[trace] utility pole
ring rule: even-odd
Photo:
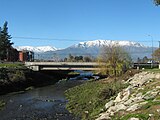
[[[152,43],[152,57],[151,64],[151,68],[153,68],[153,39],[152,35],[147,35],[151,37]]]
[[[160,41],[158,41],[159,43],[159,49],[160,47]]]
[[[0,28],[0,40],[1,38],[1,26]]]

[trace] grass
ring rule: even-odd
[[[66,91],[65,94],[68,100],[67,108],[69,111],[77,116],[81,117],[83,120],[90,119],[95,119],[95,118],[98,114],[102,112],[106,102],[108,102],[110,98],[114,96],[124,88],[127,86],[123,84],[119,81],[104,82],[98,81],[92,81],[90,82],[86,82],[86,83],[79,86],[77,86]]]
[[[130,118],[134,117],[135,118],[139,118],[141,120],[148,120],[149,116],[150,115],[145,114],[137,113],[139,114],[135,113],[137,114],[129,114],[125,116],[120,118],[120,120],[128,120]]]
[[[0,101],[0,110],[2,110],[5,105],[5,102],[1,100]]]
[[[21,63],[0,63],[0,68],[16,68],[20,69],[27,68]]]
[[[151,72],[160,73],[160,69],[156,68],[152,69],[144,69],[143,71]]]

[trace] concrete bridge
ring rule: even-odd
[[[34,71],[40,71],[53,70],[51,71],[58,70],[82,70],[89,71],[98,70],[98,63],[94,62],[25,62],[25,66],[33,70]]]

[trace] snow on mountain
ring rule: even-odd
[[[141,47],[145,47],[145,46],[140,44],[140,43],[128,41],[120,41],[106,40],[95,40],[91,41],[81,42],[70,47],[76,47],[74,48],[78,47],[82,48],[95,47],[102,47],[108,45],[112,45],[116,44],[120,46],[126,46]]]
[[[52,55],[55,54],[60,58],[65,59],[63,58],[68,57],[69,54],[71,54],[75,56],[81,55],[82,56],[91,56],[96,58],[101,52],[103,46],[111,45],[115,45],[116,44],[124,48],[131,56],[132,60],[136,61],[138,57],[141,58],[145,57],[143,56],[151,57],[152,49],[151,47],[148,47],[136,42],[126,41],[121,41],[105,40],[95,40],[91,41],[81,42],[77,44],[76,44],[64,49],[51,52],[46,52],[46,55],[54,56]],[[154,49],[156,49],[155,47]]]
[[[20,51],[23,50],[27,50],[32,51],[36,53],[41,53],[51,51],[56,51],[57,49],[57,48],[50,46],[41,46],[37,47],[29,46],[19,46],[15,47],[15,48]]]

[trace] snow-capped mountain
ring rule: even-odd
[[[143,58],[144,56],[151,57],[152,51],[152,49],[151,47],[148,47],[136,42],[126,41],[121,41],[105,40],[95,40],[91,41],[81,42],[80,43],[73,45],[67,48],[61,50],[57,50],[52,52],[46,52],[43,54],[52,56],[51,60],[52,58],[53,60],[53,55],[59,56],[57,57],[64,59],[62,58],[68,57],[69,54],[71,54],[75,56],[81,55],[82,56],[89,56],[96,57],[100,54],[102,46],[113,45],[118,45],[124,48],[131,56],[134,61],[136,61],[138,57]],[[153,49],[157,49],[155,48],[153,48]],[[49,56],[48,59],[50,59]]]
[[[148,47],[141,44],[137,42],[126,41],[122,41],[104,40],[94,40],[92,41],[80,42],[77,44],[76,44],[64,49],[57,49],[54,47],[49,46],[35,47],[29,46],[25,46],[15,47],[19,50],[29,50],[35,52],[35,58],[38,59],[52,60],[56,58],[60,59],[64,59],[64,58],[69,56],[69,54],[71,54],[75,56],[91,56],[96,58],[100,53],[103,46],[114,45],[118,45],[124,48],[131,56],[134,61],[136,61],[138,57],[141,58],[145,57],[143,56],[151,57],[152,51],[152,47]],[[153,48],[154,51],[157,48]]]
[[[95,40],[91,41],[81,42],[70,47],[78,47],[82,48],[95,47],[101,47],[111,45],[128,46],[132,47],[130,46],[137,47],[145,47],[145,46],[141,44],[136,42],[126,41],[120,41],[106,40]]]
[[[29,46],[19,46],[15,47],[15,48],[20,51],[23,50],[27,50],[32,51],[36,53],[42,53],[50,51],[56,51],[57,49],[57,48],[50,46],[41,46],[37,47]]]

